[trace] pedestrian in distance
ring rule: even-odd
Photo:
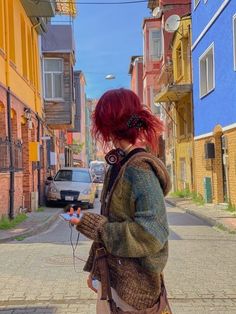
[[[170,191],[170,179],[167,171],[160,159],[156,157],[158,150],[158,141],[163,129],[162,122],[147,108],[142,105],[137,95],[128,89],[114,89],[106,92],[98,102],[93,115],[93,127],[92,131],[95,138],[101,142],[106,149],[111,149],[105,158],[110,167],[107,171],[101,196],[101,215],[89,212],[83,213],[82,219],[74,218],[70,222],[76,226],[77,230],[93,241],[89,256],[84,268],[90,274],[87,281],[89,288],[97,292],[97,314],[120,314],[124,313],[151,314],[167,314],[171,313],[166,294],[163,277],[163,272],[168,256],[168,225],[164,197]],[[100,283],[97,290],[93,285],[94,278]]]

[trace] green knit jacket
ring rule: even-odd
[[[94,262],[95,258],[95,253],[99,243],[104,245],[108,253],[107,261],[108,261],[111,285],[123,300],[138,310],[142,310],[151,307],[157,302],[160,292],[160,275],[166,265],[168,254],[168,238],[169,232],[165,205],[164,196],[169,191],[170,185],[169,177],[165,167],[160,160],[148,153],[142,152],[136,154],[129,159],[120,171],[109,194],[107,192],[107,188],[109,180],[109,170],[106,176],[101,198],[102,208],[102,215],[90,213],[84,213],[80,223],[76,228],[86,236],[94,241],[90,251],[89,257],[84,270],[92,273],[95,278],[100,279],[99,272]]]

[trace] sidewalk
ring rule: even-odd
[[[194,204],[191,199],[171,197],[167,197],[166,200],[167,203],[173,206],[178,207],[185,211],[185,212],[195,216],[205,221],[210,225],[229,232],[232,233],[236,233],[236,212],[230,212],[224,209],[222,205],[209,204],[199,205]]]
[[[52,208],[44,207],[44,211],[40,212],[35,212],[27,213],[28,219],[23,222],[19,224],[14,228],[6,230],[0,230],[0,243],[8,242],[9,241],[13,240],[18,237],[28,237],[44,231],[49,228],[51,224],[53,224],[56,220],[60,212],[61,213],[62,212],[62,208]]]

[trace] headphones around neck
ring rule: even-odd
[[[105,158],[106,162],[110,165],[114,165],[119,163],[126,155],[124,151],[122,149],[118,148],[117,149],[113,149],[106,154]]]

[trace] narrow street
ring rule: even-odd
[[[82,270],[84,262],[77,259],[75,263],[76,272],[74,271],[70,241],[70,230],[65,222],[58,220],[48,231],[36,236],[19,241],[13,241],[7,244],[1,244],[0,249],[1,253],[0,258],[0,314],[24,313],[49,314],[55,313],[66,314],[72,313],[87,314],[95,314],[96,295],[86,288],[86,274]],[[198,219],[175,208],[168,206],[168,214],[171,232],[170,237],[170,257],[165,273],[166,282],[174,314],[190,313],[195,314],[211,313],[218,314],[236,314],[236,270],[235,266],[236,246],[236,235],[231,235],[225,232],[213,229]],[[81,236],[76,255],[82,259],[86,259],[91,242]],[[95,209],[90,211],[99,212],[99,203],[97,199]],[[77,235],[74,229],[73,241],[75,244]]]

